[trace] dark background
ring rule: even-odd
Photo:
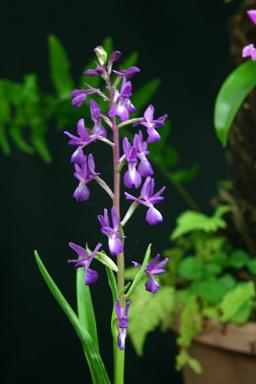
[[[181,167],[196,163],[201,165],[200,173],[189,188],[203,210],[210,211],[208,203],[210,198],[216,191],[216,181],[227,177],[224,154],[213,129],[213,111],[216,94],[222,82],[231,69],[227,28],[227,22],[236,9],[238,2],[227,5],[218,0],[165,1],[149,2],[132,0],[128,1],[82,1],[70,2],[66,5],[59,1],[0,3],[0,77],[20,81],[25,73],[38,72],[42,89],[48,91],[52,89],[49,74],[47,44],[47,36],[53,32],[63,42],[71,60],[73,77],[78,80],[83,66],[92,56],[92,49],[107,36],[113,36],[116,48],[127,54],[137,50],[140,54],[140,65],[142,71],[135,85],[157,76],[162,77],[162,86],[153,100],[158,115],[168,112],[172,126],[172,142],[182,155]],[[80,344],[69,323],[51,296],[40,276],[34,261],[32,251],[38,248],[47,267],[66,296],[74,304],[74,271],[65,263],[70,254],[67,244],[70,240],[81,244],[90,239],[92,244],[102,238],[96,218],[106,204],[97,188],[91,187],[92,197],[88,203],[78,204],[71,198],[75,185],[69,160],[71,151],[63,134],[52,128],[47,138],[55,161],[48,167],[39,158],[26,155],[13,147],[11,156],[7,158],[1,155],[0,202],[2,284],[2,346],[4,354],[1,382],[5,384],[34,382],[40,383],[90,383]],[[144,359],[138,358],[129,342],[127,353],[127,383],[182,383],[181,378],[174,368],[175,341],[171,333],[162,334],[157,332],[149,336],[146,343]],[[186,206],[170,185],[161,208],[166,217],[165,223],[157,228],[146,226],[143,209],[129,222],[127,234],[130,239],[127,255],[128,259],[142,256],[149,239],[153,241],[155,251],[162,251],[168,244],[168,237],[173,227],[175,216]],[[103,353],[107,368],[111,367],[111,343],[109,325],[111,298],[106,286],[104,270],[99,268],[101,276],[99,283],[93,288]],[[97,169],[109,172],[109,158],[102,148],[96,148]],[[160,175],[157,179],[158,186],[167,183]]]

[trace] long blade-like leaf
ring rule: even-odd
[[[49,49],[51,76],[55,87],[60,98],[64,99],[68,97],[73,88],[73,83],[72,78],[70,73],[68,57],[64,48],[56,36],[50,35],[48,39]]]
[[[90,291],[90,287],[85,285],[85,272],[83,268],[78,268],[76,274],[76,278],[77,300],[77,305],[78,317],[82,326],[86,329],[94,341],[96,348],[99,353],[99,346],[96,321],[93,304]]]
[[[240,107],[244,100],[256,85],[256,62],[251,60],[242,64],[231,73],[225,81],[220,90],[217,97],[215,107],[214,122],[217,135],[219,139],[225,147],[227,142],[228,134],[234,119]]]
[[[150,81],[144,85],[137,91],[135,92],[132,100],[134,105],[136,105],[137,112],[141,111],[142,108],[146,106],[146,105],[151,99],[157,90],[160,84],[161,80],[157,78]]]
[[[67,316],[74,328],[82,343],[84,351],[91,374],[93,383],[96,384],[110,384],[110,382],[103,362],[98,352],[94,342],[92,338],[88,332],[85,328],[81,326],[80,322],[77,316],[49,274],[41,260],[37,251],[34,252],[37,265],[42,275],[42,276],[51,292],[60,306]]]
[[[150,257],[151,251],[151,244],[149,244],[147,248],[143,262],[138,272],[135,277],[133,282],[128,291],[126,295],[126,298],[129,298],[136,288],[140,282],[143,276],[148,262]]]

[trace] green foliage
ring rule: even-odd
[[[79,320],[81,324],[88,331],[94,342],[96,350],[99,352],[99,346],[97,330],[97,325],[94,310],[93,304],[90,291],[90,287],[85,285],[85,272],[84,268],[78,268],[76,272],[76,283],[77,311]]]
[[[81,324],[79,319],[67,301],[64,297],[59,289],[49,274],[41,260],[37,251],[34,252],[35,259],[40,272],[48,287],[56,300],[64,312],[74,328],[77,334],[81,341],[90,371],[92,379],[93,384],[110,384],[110,382],[103,362],[98,352],[97,347],[93,339],[86,328]]]
[[[202,213],[191,211],[186,211],[179,216],[177,220],[177,225],[175,229],[171,235],[171,239],[174,240],[183,235],[188,233],[192,231],[199,230],[207,232],[214,232],[218,229],[226,227],[226,224],[222,217],[226,213],[230,210],[229,206],[225,205],[221,205],[217,207],[217,208],[213,215],[214,216],[208,216]]]
[[[66,51],[56,36],[50,35],[48,39],[49,49],[50,71],[52,80],[58,95],[60,99],[65,99],[69,98],[70,91],[72,90],[74,86],[70,72],[70,68],[69,62]]]
[[[188,348],[191,344],[192,338],[200,332],[202,328],[202,318],[197,300],[195,296],[192,296],[187,302],[184,307],[181,314],[179,331],[180,335],[178,339],[177,338],[177,343],[184,348]]]
[[[238,111],[245,99],[254,88],[256,85],[256,61],[248,60],[235,69],[228,77],[223,84],[217,96],[215,107],[214,122],[217,135],[223,145],[226,145],[229,131],[236,115]]]
[[[182,349],[178,355],[176,359],[176,368],[177,370],[181,370],[185,365],[188,365],[195,373],[199,374],[202,372],[202,368],[200,362],[197,360],[193,358],[188,354],[187,350],[183,349]]]
[[[255,296],[255,288],[252,282],[247,283],[240,283],[231,291],[226,294],[220,304],[219,307],[222,312],[221,320],[224,322],[229,321],[235,321],[237,315],[239,320],[249,317],[251,306],[251,301]],[[249,308],[248,306],[249,303]]]
[[[131,300],[133,304],[130,308],[129,317],[129,325],[128,332],[136,352],[141,356],[143,352],[143,348],[146,336],[148,333],[153,331],[161,322],[163,319],[170,318],[175,307],[175,290],[171,287],[162,287],[156,295],[153,295],[145,290],[144,285],[145,281],[141,281],[137,288],[133,293]]]

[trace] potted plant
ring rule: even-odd
[[[256,138],[255,121],[256,49],[252,43],[256,30],[256,2],[251,0],[243,4],[241,14],[235,16],[231,24],[232,50],[238,63],[242,62],[242,56],[250,58],[238,66],[225,81],[217,97],[215,109],[215,125],[218,137],[224,145],[229,142],[227,157],[230,173],[229,180],[220,183],[218,195],[213,199],[214,211],[212,215],[208,215],[194,211],[185,211],[178,217],[176,226],[171,236],[172,246],[164,252],[172,261],[168,267],[168,273],[159,279],[162,287],[158,300],[151,301],[150,306],[146,293],[139,294],[132,299],[141,305],[134,305],[130,315],[130,325],[131,339],[138,354],[142,354],[146,334],[160,324],[163,329],[173,328],[177,334],[177,342],[179,349],[177,360],[177,369],[183,369],[186,384],[244,383],[251,384],[255,382],[256,325],[255,318],[256,242],[255,238],[256,210],[255,190],[256,176],[255,172],[256,154],[255,148]],[[135,272],[131,269],[127,274],[127,279],[131,278]],[[132,329],[137,323],[137,333]],[[238,34],[237,30],[242,30],[246,32]],[[248,15],[253,23],[249,22]]]

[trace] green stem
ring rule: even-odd
[[[125,351],[118,348],[116,350],[116,357],[115,355],[116,360],[114,376],[114,383],[117,384],[123,384],[124,382],[124,377],[125,359]]]
[[[119,225],[119,230],[121,234],[123,231],[120,222],[120,172],[119,165],[120,151],[119,128],[116,123],[115,117],[112,117],[113,143],[114,143],[113,150],[113,168],[114,188],[113,205],[115,209],[118,219]],[[114,361],[114,384],[124,384],[125,350],[120,350],[117,345],[117,337],[113,341],[115,346]],[[124,291],[123,290],[125,282],[124,275],[125,264],[124,257],[124,253],[118,254],[117,263],[118,268],[117,277],[117,282],[118,292]],[[115,94],[114,89],[111,85],[110,78],[107,79],[110,96],[110,107],[114,107],[114,98]],[[125,305],[125,297],[123,292],[120,296],[120,303],[123,308]]]

